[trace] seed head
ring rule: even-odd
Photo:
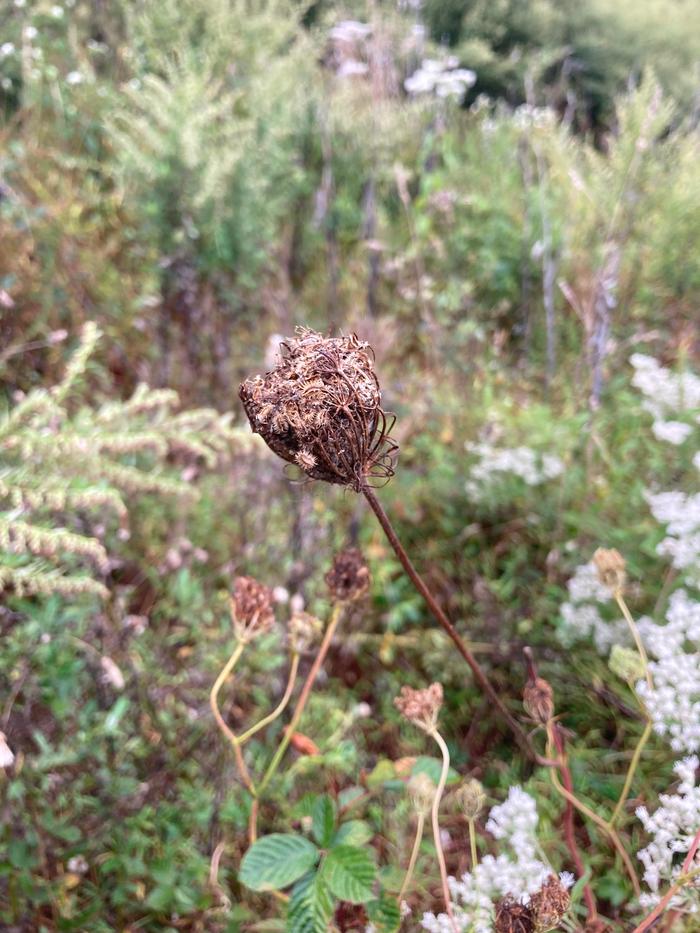
[[[407,783],[407,791],[412,805],[415,811],[420,815],[426,815],[432,807],[435,796],[436,786],[427,774],[423,773],[419,773],[412,776]]]
[[[545,933],[558,927],[569,908],[571,903],[570,895],[558,876],[551,875],[545,882],[540,890],[531,897],[529,905],[534,921],[535,933]]]
[[[538,677],[527,681],[523,694],[523,705],[529,716],[539,723],[545,724],[551,720],[554,714],[553,690],[547,681],[542,678]]]
[[[478,817],[485,803],[486,799],[483,786],[478,780],[471,778],[464,782],[457,791],[456,796],[457,801],[466,819],[472,821]]]
[[[293,612],[288,627],[288,637],[291,650],[296,653],[301,654],[308,650],[315,641],[322,628],[322,624],[319,619],[303,611]]]
[[[427,688],[420,690],[416,690],[407,686],[403,686],[399,696],[394,699],[394,704],[401,714],[412,723],[428,733],[432,732],[436,728],[438,716],[443,700],[443,689],[441,683],[433,683]]]
[[[274,622],[274,614],[272,608],[273,595],[271,590],[251,577],[237,577],[234,581],[233,593],[231,597],[231,613],[235,632],[240,641],[247,641],[270,628]]]
[[[333,599],[338,602],[347,602],[357,600],[368,591],[370,582],[370,574],[362,553],[357,548],[350,548],[338,553],[335,557],[331,568],[326,575],[325,579]]]
[[[594,552],[593,559],[600,582],[615,593],[623,591],[626,580],[626,562],[618,550],[599,548]]]
[[[645,676],[645,666],[641,658],[637,652],[629,648],[616,644],[612,648],[608,663],[610,669],[615,675],[628,682],[633,683]]]
[[[365,482],[392,477],[394,456],[398,448],[388,436],[394,420],[388,419],[381,406],[381,394],[369,346],[354,335],[330,338],[307,329],[299,329],[297,337],[282,344],[282,354],[275,370],[245,380],[240,387],[240,396],[253,431],[259,434],[278,456],[301,467],[312,478],[351,487],[359,492]]]
[[[506,896],[495,904],[495,923],[494,927],[495,933],[535,933],[535,927],[532,912],[529,906],[520,903],[510,896]]]

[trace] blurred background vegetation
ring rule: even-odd
[[[0,725],[17,760],[0,782],[0,927],[11,931],[238,930],[275,915],[274,903],[242,892],[235,871],[245,844],[245,799],[206,705],[209,687],[232,648],[226,598],[234,575],[248,573],[277,589],[280,623],[291,599],[323,617],[329,607],[322,580],[335,550],[349,542],[363,546],[373,571],[372,596],[335,646],[302,726],[320,751],[279,778],[279,793],[261,814],[268,830],[302,818],[304,793],[356,785],[384,760],[424,753],[421,737],[400,726],[390,701],[404,682],[418,687],[438,677],[446,684],[446,728],[456,769],[478,775],[495,799],[517,781],[536,791],[553,859],[568,867],[547,779],[514,752],[509,738],[432,622],[353,492],[294,481],[245,428],[237,396],[240,379],[270,366],[280,339],[300,324],[370,340],[401,450],[397,475],[381,494],[414,556],[516,712],[524,678],[522,646],[532,644],[578,746],[573,766],[580,791],[613,802],[625,773],[612,773],[643,727],[625,712],[630,702],[589,643],[565,651],[554,638],[569,576],[600,545],[619,547],[629,562],[635,614],[656,612],[668,567],[655,551],[663,535],[643,496],[647,487],[690,489],[693,452],[658,441],[631,381],[630,354],[642,350],[672,368],[697,361],[700,288],[700,36],[698,0],[449,0],[297,3],[292,0],[0,0],[0,436]],[[244,684],[226,701],[229,721],[245,723],[283,691],[283,639],[276,631],[250,651]],[[406,800],[391,786],[366,809],[382,865],[403,865],[410,840]],[[469,482],[478,443],[558,457],[558,475],[533,481],[506,472]],[[587,857],[604,914],[622,931],[629,884],[593,827]],[[638,799],[652,800],[668,783],[672,758],[660,740],[653,740],[634,789]],[[410,903],[419,912],[439,904],[437,875],[427,844],[420,883]],[[223,836],[230,845],[219,876],[234,906],[225,913],[207,882],[211,851]],[[447,853],[451,873],[465,869],[463,839],[446,816],[457,842]],[[273,737],[251,743],[253,768],[263,761]],[[631,852],[643,843],[630,809]]]

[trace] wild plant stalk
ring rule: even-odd
[[[455,933],[459,933],[451,902],[445,859],[440,835],[439,816],[439,808],[449,772],[450,758],[448,747],[435,726],[428,733],[436,742],[440,749],[442,757],[442,768],[431,810],[431,819],[434,842],[440,872],[443,896],[447,913]]]
[[[423,835],[426,816],[424,812],[419,812],[417,816],[417,821],[415,835],[407,869],[398,897],[398,903],[401,904],[412,879]]]
[[[232,747],[240,776],[249,793],[255,798],[257,793],[240,748],[239,740],[223,719],[218,704],[218,696],[223,685],[233,671],[245,648],[247,642],[238,640],[233,652],[219,674],[210,692],[210,707],[219,728],[227,739]]]
[[[276,708],[269,714],[236,738],[239,745],[243,745],[259,731],[272,723],[283,713],[287,706],[291,697],[297,676],[299,664],[299,654],[295,652],[291,656],[290,669],[287,684],[282,699]]]
[[[468,828],[470,845],[471,867],[472,873],[478,864],[478,858],[476,842],[475,825],[474,819],[468,819]]]

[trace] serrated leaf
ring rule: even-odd
[[[289,834],[270,834],[256,841],[244,855],[239,872],[239,880],[251,890],[264,891],[285,888],[296,881],[317,863],[319,855],[318,849],[311,841],[301,836]]]
[[[369,825],[365,822],[360,820],[352,820],[342,824],[333,837],[331,844],[332,847],[342,845],[361,846],[368,842],[373,836],[373,831]]]
[[[287,933],[326,933],[329,920],[333,912],[333,898],[322,880],[317,873],[311,872],[298,881],[291,893],[289,908],[287,918]]]
[[[400,909],[396,899],[383,893],[379,899],[372,901],[367,904],[367,911],[369,919],[372,923],[377,933],[394,933],[399,930],[401,919]]]
[[[327,795],[322,795],[317,798],[314,804],[312,812],[312,833],[317,843],[323,847],[327,847],[332,840],[335,827],[336,817],[336,809],[333,800]]]
[[[372,887],[376,877],[376,867],[372,858],[367,851],[353,846],[343,845],[331,849],[324,860],[320,874],[331,892],[338,898],[355,904],[365,903],[372,898]]]

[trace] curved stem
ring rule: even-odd
[[[431,733],[442,753],[442,769],[432,805],[431,816],[434,841],[440,872],[444,899],[447,913],[451,921],[453,929],[458,933],[458,929],[451,904],[445,859],[440,837],[439,816],[439,806],[446,783],[449,770],[450,760],[449,751],[446,744],[437,729],[433,729]]]
[[[614,592],[615,599],[629,627],[635,643],[638,652],[644,666],[645,676],[649,689],[653,689],[653,682],[648,664],[648,657],[638,627],[632,616],[621,591],[619,589]]]
[[[268,725],[281,715],[288,703],[291,696],[296,679],[299,663],[299,657],[298,653],[293,653],[291,660],[290,671],[285,692],[278,706],[269,714],[242,734],[236,737],[239,745],[243,745],[259,731]]]
[[[416,830],[414,841],[406,873],[398,897],[399,908],[400,907],[413,875],[423,835],[425,820],[425,814],[421,812],[418,814]]]
[[[316,656],[313,662],[303,686],[289,725],[286,730],[278,748],[264,775],[258,791],[261,796],[276,771],[284,755],[301,718],[319,670],[325,659],[334,634],[342,615],[343,604],[338,603],[334,606],[331,618]]]
[[[490,682],[479,664],[435,599],[429,588],[416,570],[396,534],[389,518],[371,487],[363,485],[361,491],[375,514],[387,538],[409,578],[426,603],[431,613],[450,637],[460,653],[471,669],[475,679],[483,691],[502,715],[511,729],[518,743],[530,758],[538,763],[543,763],[526,734],[517,721],[509,711]]]
[[[620,814],[628,798],[633,779],[637,769],[644,748],[653,729],[651,720],[647,717],[647,719],[644,729],[636,746],[629,766],[623,788],[612,815],[607,824],[612,828]]]
[[[468,824],[470,845],[471,863],[471,871],[473,872],[478,863],[478,857],[476,844],[475,825],[473,819],[469,819]]]
[[[224,721],[218,706],[218,695],[224,683],[233,670],[245,647],[245,642],[239,640],[232,654],[217,678],[210,692],[210,707],[219,728],[231,744],[240,776],[245,786],[252,795],[256,797],[256,790],[245,762],[236,736]]]
[[[635,892],[635,896],[639,897],[641,889],[634,867],[615,830],[609,824],[583,803],[571,792],[563,787],[554,768],[551,768],[550,774],[553,785],[558,792],[584,815],[599,827],[609,838],[622,860]],[[548,757],[557,746],[553,734],[554,723],[550,722],[547,726],[548,746]]]

